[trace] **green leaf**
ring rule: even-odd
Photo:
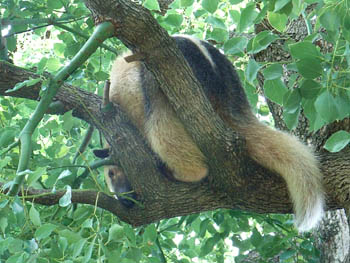
[[[134,262],[141,262],[142,254],[142,253],[141,249],[137,248],[134,248],[134,247],[130,249],[129,250],[126,255],[126,258],[134,260],[132,261]]]
[[[285,14],[269,12],[268,15],[268,19],[270,23],[277,31],[282,32],[286,29],[286,27],[288,20],[288,16]]]
[[[59,9],[63,7],[62,1],[52,0],[48,0],[47,3],[48,8],[51,9]]]
[[[143,5],[145,7],[150,10],[160,11],[160,8],[157,0],[146,0]]]
[[[234,24],[239,24],[240,17],[240,13],[236,10],[230,10],[229,13],[230,16],[233,21]]]
[[[56,55],[60,57],[64,57],[64,52],[67,47],[65,44],[61,43],[55,43],[54,45],[54,49],[53,49]]]
[[[258,111],[259,115],[264,116],[268,116],[270,113],[269,109],[267,105],[260,105],[260,108],[259,106]]]
[[[7,156],[5,157],[0,159],[0,169],[4,168],[7,164],[8,166],[8,163],[12,160],[11,157]],[[0,208],[2,208],[1,205]]]
[[[243,55],[245,49],[248,42],[247,38],[243,37],[234,37],[225,42],[224,47],[224,51],[226,55],[231,54],[233,55],[242,53]]]
[[[347,132],[343,130],[340,130],[333,134],[332,135],[330,138],[328,138],[324,146],[324,148],[330,152],[338,152],[340,151],[349,144],[350,140],[350,133]]]
[[[338,12],[337,12],[332,8],[327,8],[329,9],[325,9],[323,13],[319,18],[321,25],[329,31],[338,31],[341,22],[341,18]]]
[[[277,12],[287,5],[291,0],[276,0],[275,5],[274,13],[275,12]]]
[[[15,85],[14,88],[10,89],[5,91],[5,93],[10,93],[18,90],[26,86],[26,81],[28,80],[21,82],[20,82]]]
[[[281,78],[283,73],[283,69],[281,65],[277,63],[274,63],[263,70],[263,73],[265,80],[271,80],[279,78]]]
[[[15,238],[17,239],[12,238],[9,242],[8,249],[10,253],[15,253],[24,251],[23,250],[23,241],[19,239]],[[15,260],[14,263],[17,263]]]
[[[283,107],[284,112],[286,112],[290,114],[294,113],[299,109],[301,101],[301,97],[298,89],[293,89],[292,91],[288,91],[284,96],[283,100],[283,104],[284,108]]]
[[[92,255],[93,249],[95,245],[95,241],[97,237],[96,234],[92,241],[88,247],[88,248],[85,252],[85,254],[82,262],[85,263],[91,262],[90,260]]]
[[[198,18],[202,16],[207,15],[207,11],[201,8],[200,8],[193,13],[193,14],[195,18]]]
[[[66,191],[64,195],[59,199],[59,204],[61,207],[65,207],[69,205],[70,203],[71,205],[71,198],[72,194],[71,192],[71,188],[68,184],[66,187]]]
[[[227,30],[227,28],[224,21],[221,19],[217,18],[213,16],[208,16],[208,19],[207,17],[206,22],[213,26],[215,28],[219,28],[225,30]]]
[[[234,4],[233,5],[243,2],[243,0],[230,0],[230,4]]]
[[[12,52],[16,50],[17,44],[16,46],[17,42],[16,44],[16,38],[15,36],[11,36],[6,38],[7,41],[7,45],[8,51]]]
[[[122,242],[123,239],[125,235],[124,230],[124,229],[121,225],[117,224],[114,224],[110,227],[109,232],[108,242],[113,241]]]
[[[350,100],[348,94],[344,94],[342,93],[335,97],[335,99],[338,111],[339,116],[338,119],[341,120],[347,117],[349,117],[350,113]]]
[[[254,59],[250,59],[248,63],[248,65],[246,71],[246,78],[251,84],[255,80],[258,72],[261,67]]]
[[[208,225],[210,222],[210,221],[208,218],[204,220],[200,223],[200,228],[199,235],[200,237],[204,237],[207,230]]]
[[[291,54],[294,59],[317,59],[321,60],[321,55],[319,51],[316,47],[315,45],[310,42],[306,41],[302,42],[300,42],[293,44],[289,45],[289,47]]]
[[[49,58],[47,61],[46,66],[47,70],[51,71],[49,72],[54,72],[60,69],[61,65],[62,66],[59,60],[60,59],[54,58]]]
[[[37,78],[33,79],[30,78],[30,79],[26,81],[26,86],[29,87],[34,85],[40,82],[41,80],[41,78]]]
[[[218,5],[218,0],[202,0],[202,4],[201,2],[203,8],[210,13],[214,13],[217,9]]]
[[[73,218],[76,221],[84,221],[88,219],[91,213],[93,213],[93,212],[90,207],[86,206],[80,206],[74,211]]]
[[[35,183],[38,179],[42,177],[42,175],[46,174],[46,167],[38,167],[34,172],[28,175],[27,184],[30,186]]]
[[[293,258],[294,256],[297,252],[297,251],[293,249],[289,249],[289,250],[283,252],[279,257],[280,260],[282,260],[282,262],[287,260]]]
[[[41,226],[40,214],[39,213],[35,208],[34,205],[32,205],[29,212],[29,217],[32,222],[35,226]]]
[[[324,120],[328,123],[330,123],[337,119],[338,115],[338,111],[337,109],[336,102],[332,94],[327,90],[324,92],[316,99],[315,104],[315,108],[316,110]]]
[[[156,239],[158,234],[157,231],[157,230],[154,224],[151,224],[147,226],[143,235],[144,239],[146,242],[150,242],[154,243]]]
[[[109,79],[109,74],[105,73],[107,72],[101,71],[99,71],[94,74],[94,75],[97,81],[104,81],[108,79]]]
[[[291,130],[295,128],[297,126],[299,118],[300,112],[300,107],[298,107],[297,110],[291,113],[287,112],[288,111],[283,111],[283,119],[288,129]]]
[[[22,205],[18,199],[15,199],[15,202],[12,202],[11,205],[12,210],[14,214],[19,215],[23,215],[24,210]]]
[[[303,81],[299,89],[300,89],[301,96],[308,99],[312,99],[316,97],[319,93],[321,90],[321,85],[317,82],[313,80],[307,79]]]
[[[343,19],[342,29],[342,33],[343,33],[345,39],[350,43],[350,14],[346,14]]]
[[[72,244],[76,243],[77,242],[83,238],[77,233],[73,231],[66,229],[63,230],[59,231],[58,233],[60,237],[62,237],[66,238],[69,243]]]
[[[38,228],[35,232],[34,237],[39,240],[42,239],[47,238],[57,227],[56,225],[48,223],[46,223]]]
[[[16,135],[16,129],[12,127],[4,127],[6,128],[1,128],[0,135],[0,149],[4,148],[11,144],[13,142]]]
[[[252,232],[252,235],[250,239],[251,239],[251,243],[257,248],[262,245],[263,245],[264,241],[262,236],[259,231],[255,228],[254,228]]]
[[[283,97],[288,90],[285,86],[281,79],[276,79],[272,80],[268,80],[264,82],[264,95],[272,101],[277,103],[281,105],[283,104]]]
[[[256,87],[248,82],[249,81],[244,81],[244,89],[249,101],[250,105],[252,105],[252,107],[256,107],[258,100],[259,99],[258,94],[256,90]]]
[[[226,41],[228,37],[228,33],[227,31],[220,28],[215,28],[211,31],[213,32],[208,33],[207,39],[209,40],[210,39],[215,41],[219,43],[222,43]]]
[[[62,171],[57,179],[58,180],[60,180],[69,176],[72,174],[69,170],[66,170]]]
[[[77,241],[74,245],[73,256],[73,258],[76,258],[81,255],[82,250],[87,241],[86,239],[81,238],[81,239]]]
[[[1,217],[0,220],[0,226],[1,230],[3,233],[4,234],[6,233],[6,229],[8,225],[8,218],[4,217]]]
[[[296,64],[298,71],[305,79],[313,79],[318,77],[322,75],[323,71],[323,68],[319,59],[303,59],[298,61],[297,60]]]
[[[23,87],[29,87],[34,85],[40,82],[41,80],[41,78],[37,78],[33,79],[31,78],[29,79],[24,81],[16,84],[14,88],[12,89],[6,90],[5,93],[8,93],[16,91]]]
[[[63,128],[64,130],[68,130],[68,131],[72,129],[74,125],[75,121],[74,117],[72,116],[72,112],[70,111],[68,112],[67,112],[62,116],[63,124]]]
[[[247,48],[247,52],[252,53],[257,53],[265,49],[274,41],[278,38],[277,36],[268,31],[264,31],[262,32],[261,32],[256,36],[248,42]]]
[[[218,240],[217,238],[213,237],[210,238],[209,237],[201,247],[200,256],[200,257],[204,257],[205,256],[211,252],[212,252],[215,245],[217,244]]]
[[[46,65],[48,60],[46,57],[45,57],[41,58],[41,59],[37,65],[37,72],[38,74],[42,74],[45,69],[46,69]]]
[[[254,24],[254,20],[257,18],[258,14],[257,10],[256,12],[255,3],[247,5],[243,10],[242,10],[238,27],[238,31],[241,32],[242,32],[250,26]]]
[[[181,7],[188,7],[193,5],[194,1],[195,0],[181,0],[180,3],[181,3]]]
[[[165,22],[171,26],[176,27],[180,27],[182,23],[183,19],[182,15],[176,14],[169,14],[164,20]]]
[[[132,245],[136,245],[136,239],[135,232],[129,225],[125,225],[127,226],[124,226],[124,233],[129,241]]]

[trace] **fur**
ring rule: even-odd
[[[302,144],[297,138],[285,133],[273,129],[259,122],[251,112],[249,104],[238,77],[231,63],[215,48],[206,42],[190,37],[177,36],[173,38],[202,86],[213,107],[224,121],[236,131],[241,133],[246,139],[248,153],[256,161],[263,166],[281,175],[286,182],[295,212],[295,224],[300,231],[306,231],[317,225],[323,214],[324,200],[324,195],[322,183],[322,175],[319,168],[319,164],[311,149]],[[111,83],[110,98],[112,102],[117,103],[122,107],[145,137],[153,150],[170,169],[176,179],[185,182],[196,182],[206,177],[208,170],[204,156],[195,144],[177,116],[153,76],[141,62],[128,63],[122,58],[116,58],[111,73]]]
[[[106,184],[110,192],[114,193],[116,198],[126,207],[131,208],[135,203],[131,200],[136,198],[135,192],[134,194],[132,188],[128,180],[119,167],[115,165],[105,165],[104,168],[104,175]],[[95,156],[102,159],[109,157],[109,147],[107,144],[107,147],[103,149],[93,151]]]

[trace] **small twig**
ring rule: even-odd
[[[137,53],[127,56],[124,58],[127,63],[135,62],[136,61],[140,61],[145,59],[145,54],[143,53]]]
[[[102,107],[105,108],[109,103],[110,102],[109,97],[110,86],[110,82],[108,79],[105,83],[103,95]]]
[[[0,153],[0,156],[8,152],[14,148],[19,145],[20,141],[18,140],[16,141],[11,144],[5,149]]]
[[[96,169],[100,167],[105,165],[109,165],[113,164],[112,160],[108,159],[100,159],[102,160],[97,160],[95,161],[85,169],[83,173],[76,178],[73,183],[72,186],[73,189],[78,189],[82,181],[89,175],[91,171]]]
[[[46,23],[44,24],[50,25],[54,22],[59,23],[69,23],[83,19],[87,17],[87,16],[75,18],[74,16],[66,16],[66,17],[51,19],[53,18],[46,18],[20,19],[3,19],[2,18],[1,23],[3,26],[7,26],[9,25],[11,26],[29,24],[37,24]]]
[[[78,150],[73,159],[72,163],[75,164],[77,159],[86,149],[89,144],[92,137],[94,130],[94,128],[91,124],[88,129],[80,146]]]

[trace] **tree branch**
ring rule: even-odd
[[[102,100],[97,96],[80,89],[64,84],[57,94],[56,99],[62,102],[67,110],[74,109],[74,114],[97,127],[115,147],[115,160],[122,164],[123,170],[127,171],[127,175],[139,199],[144,205],[143,209],[137,206],[128,210],[126,215],[119,211],[120,206],[115,204],[116,200],[112,198],[107,200],[117,211],[112,208],[107,209],[115,214],[125,221],[133,225],[141,225],[167,218],[220,208],[237,209],[262,213],[290,213],[292,209],[284,182],[281,178],[269,172],[251,161],[247,160],[243,184],[240,188],[233,186],[226,191],[216,190],[206,181],[196,184],[181,183],[168,180],[159,172],[156,159],[137,131],[118,107],[118,105],[110,112],[104,113],[99,110]],[[322,153],[320,159],[325,177],[326,190],[328,194],[328,208],[341,208],[349,200],[347,187],[349,184],[347,175],[350,168],[349,151],[336,154]],[[4,95],[4,91],[29,77],[38,78],[38,75],[4,62],[0,62],[0,95]],[[33,99],[37,98],[40,82],[36,85],[18,90],[11,95]],[[76,201],[81,203],[96,204],[92,200],[98,196],[94,191],[93,197],[89,196],[86,200],[78,194]],[[221,184],[230,184],[230,179],[225,177]],[[106,204],[97,205],[105,210]],[[338,194],[334,196],[334,189],[337,189]],[[47,199],[52,200],[52,197],[42,197]],[[56,203],[51,201],[50,205]],[[57,201],[59,197],[53,199]]]

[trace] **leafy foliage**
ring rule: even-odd
[[[309,235],[299,236],[294,230],[289,216],[277,215],[254,215],[236,211],[221,210],[166,220],[143,227],[134,229],[103,210],[83,205],[73,206],[70,202],[70,188],[76,180],[95,161],[90,149],[81,154],[74,165],[72,161],[87,128],[87,124],[72,117],[71,112],[61,116],[47,115],[33,134],[34,147],[26,184],[39,189],[68,189],[58,206],[45,207],[28,203],[17,197],[0,196],[0,261],[5,262],[156,262],[244,262],[255,250],[259,255],[259,262],[268,262],[273,257],[279,257],[280,262],[318,262],[318,254]],[[310,130],[314,131],[331,122],[349,117],[350,94],[349,90],[350,76],[350,18],[348,1],[296,0],[251,1],[233,0],[174,0],[165,16],[160,15],[158,1],[146,0],[142,4],[152,11],[157,20],[170,34],[181,33],[193,35],[211,42],[221,49],[234,63],[253,108],[261,115],[267,115],[266,106],[258,102],[259,98],[255,88],[257,74],[262,73],[265,78],[264,91],[267,98],[283,106],[285,122],[290,130],[296,126],[299,114],[302,109],[310,123]],[[55,72],[64,65],[77,53],[93,30],[94,25],[89,12],[81,1],[69,0],[28,1],[16,0],[3,0],[0,4],[0,16],[13,24],[3,28],[2,34],[7,36],[7,47],[15,64],[33,68],[40,74],[44,72]],[[34,101],[8,97],[0,97],[0,181],[9,184],[14,179],[19,158],[18,148],[5,149],[16,140],[36,105]],[[114,53],[103,48],[91,56],[89,60],[67,80],[71,84],[101,95],[103,83],[108,77],[108,70],[115,56],[123,47],[117,39],[110,39],[104,44],[114,49]],[[251,56],[267,48],[276,41],[281,41],[286,52],[290,54],[286,61],[258,63]],[[288,22],[302,16],[310,31],[303,41],[296,42],[287,34]],[[333,153],[347,146],[350,140],[348,132],[340,131],[329,138],[325,148]],[[83,180],[80,189],[98,189],[107,192],[102,177],[92,170],[90,176]],[[254,34],[254,25],[264,20],[268,21],[274,30]],[[38,79],[26,81],[16,86],[14,90],[34,85]],[[96,132],[89,147],[96,148],[101,142]],[[317,4],[310,14],[305,11],[309,4]],[[285,83],[286,70],[293,73]]]

